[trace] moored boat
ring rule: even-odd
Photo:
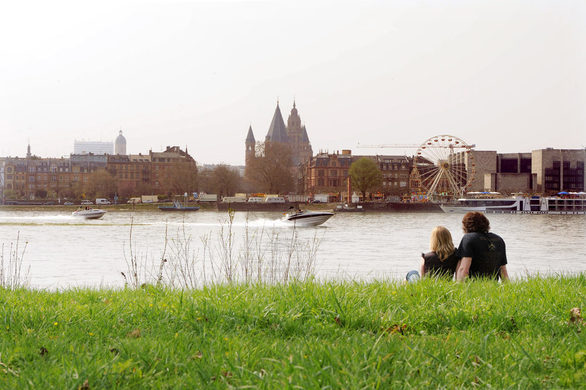
[[[105,215],[106,211],[101,209],[86,208],[82,208],[80,207],[79,209],[73,212],[72,211],[72,216],[87,219],[99,219]]]
[[[586,193],[569,193],[563,196],[549,196],[545,197],[535,196],[528,197],[524,196],[503,197],[496,193],[478,193],[483,196],[478,196],[476,192],[472,197],[458,199],[456,203],[448,204],[443,204],[439,207],[446,213],[464,213],[472,211],[477,211],[485,213],[515,213],[538,214],[586,214]]]
[[[318,211],[311,211],[307,210],[303,211],[297,210],[292,210],[283,215],[282,221],[291,224],[295,226],[317,226],[322,224],[334,215],[334,212]]]
[[[199,210],[199,206],[187,206],[183,205],[178,201],[174,200],[176,201],[173,201],[173,206],[158,206],[159,210],[164,211],[180,211],[184,212],[195,211]]]

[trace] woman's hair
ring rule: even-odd
[[[485,215],[479,212],[468,212],[463,218],[462,223],[464,232],[467,233],[477,232],[482,233],[487,233],[490,229],[490,225],[489,221],[485,216]]]
[[[431,236],[430,243],[430,249],[435,252],[441,261],[443,261],[449,257],[455,250],[451,235],[449,230],[442,226],[438,226],[433,229]]]

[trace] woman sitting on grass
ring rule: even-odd
[[[460,258],[457,254],[452,239],[452,237],[448,229],[442,226],[438,226],[433,229],[431,236],[430,243],[431,252],[422,255],[422,259],[420,267],[420,272],[421,276],[441,276],[453,278],[455,274]]]

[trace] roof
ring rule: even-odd
[[[122,134],[122,129],[121,131],[120,129],[119,134],[115,141],[117,143],[122,142],[126,143],[126,139]]]
[[[252,128],[250,125],[246,139],[246,143],[254,143],[256,142],[253,134]]]
[[[279,107],[278,103],[268,132],[266,136],[266,141],[275,142],[288,143],[288,137],[285,124]]]
[[[302,127],[301,141],[304,142],[309,143],[308,135],[305,126]]]

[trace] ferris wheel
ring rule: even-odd
[[[438,135],[428,139],[419,146],[414,162],[415,174],[419,176],[420,187],[425,191],[429,199],[450,199],[461,197],[470,186],[474,180],[476,164],[474,159],[474,155],[471,151],[475,145],[469,145],[460,138],[449,135]]]

